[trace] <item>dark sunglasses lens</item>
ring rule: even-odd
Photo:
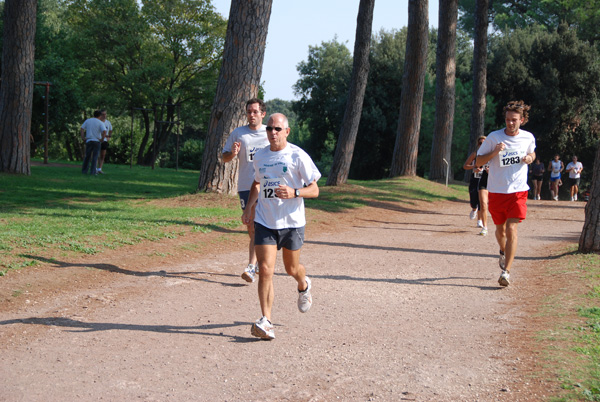
[[[279,132],[284,128],[279,127],[275,127],[267,126],[266,129],[267,131],[271,131],[276,130],[274,131]]]

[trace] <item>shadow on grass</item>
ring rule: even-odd
[[[95,264],[91,263],[71,263],[34,255],[22,254],[23,257],[35,260],[52,265],[56,268],[90,268],[126,275],[140,277],[159,277],[183,279],[219,284],[223,286],[232,287],[242,287],[247,285],[239,283],[232,283],[213,280],[206,278],[201,278],[191,275],[205,275],[216,276],[233,277],[238,278],[238,275],[198,271],[168,272],[164,270],[154,271],[138,271],[121,268],[112,264],[105,264],[101,263]]]
[[[121,323],[103,323],[85,322],[63,317],[31,317],[23,319],[16,319],[0,321],[0,325],[6,325],[23,324],[53,326],[70,328],[69,332],[83,333],[105,331],[134,331],[149,332],[171,334],[183,334],[226,337],[235,342],[244,343],[258,341],[261,339],[231,335],[220,332],[216,333],[207,331],[214,330],[218,330],[235,327],[252,325],[252,323],[235,321],[229,324],[215,324],[192,326],[150,325],[127,324]]]

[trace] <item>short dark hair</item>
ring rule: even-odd
[[[93,116],[96,118],[98,118],[100,115],[101,117],[102,111],[100,110],[96,110],[93,112]]]
[[[247,111],[247,107],[252,104],[258,103],[261,111],[262,112],[266,113],[266,106],[263,100],[256,98],[252,98],[247,101],[245,107]]]

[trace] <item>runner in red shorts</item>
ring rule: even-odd
[[[509,275],[516,252],[517,244],[517,226],[526,216],[526,203],[529,187],[527,183],[528,164],[532,163],[535,159],[535,138],[531,133],[519,128],[528,121],[528,113],[531,108],[522,101],[511,101],[504,108],[506,128],[490,133],[477,152],[476,166],[489,164],[488,188],[489,194],[489,210],[496,228],[495,235],[500,248],[499,264],[502,272],[498,282],[501,286],[509,286]]]

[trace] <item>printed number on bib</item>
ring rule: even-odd
[[[508,149],[500,152],[500,167],[507,167],[515,165],[520,164],[522,159],[526,154],[527,152],[513,149]]]
[[[260,197],[263,199],[273,199],[277,198],[275,191],[279,187],[282,182],[282,178],[268,179],[261,179],[260,188],[261,188]]]
[[[247,153],[246,151],[247,157],[247,162],[253,162],[255,153],[260,148],[254,147],[247,147]]]

